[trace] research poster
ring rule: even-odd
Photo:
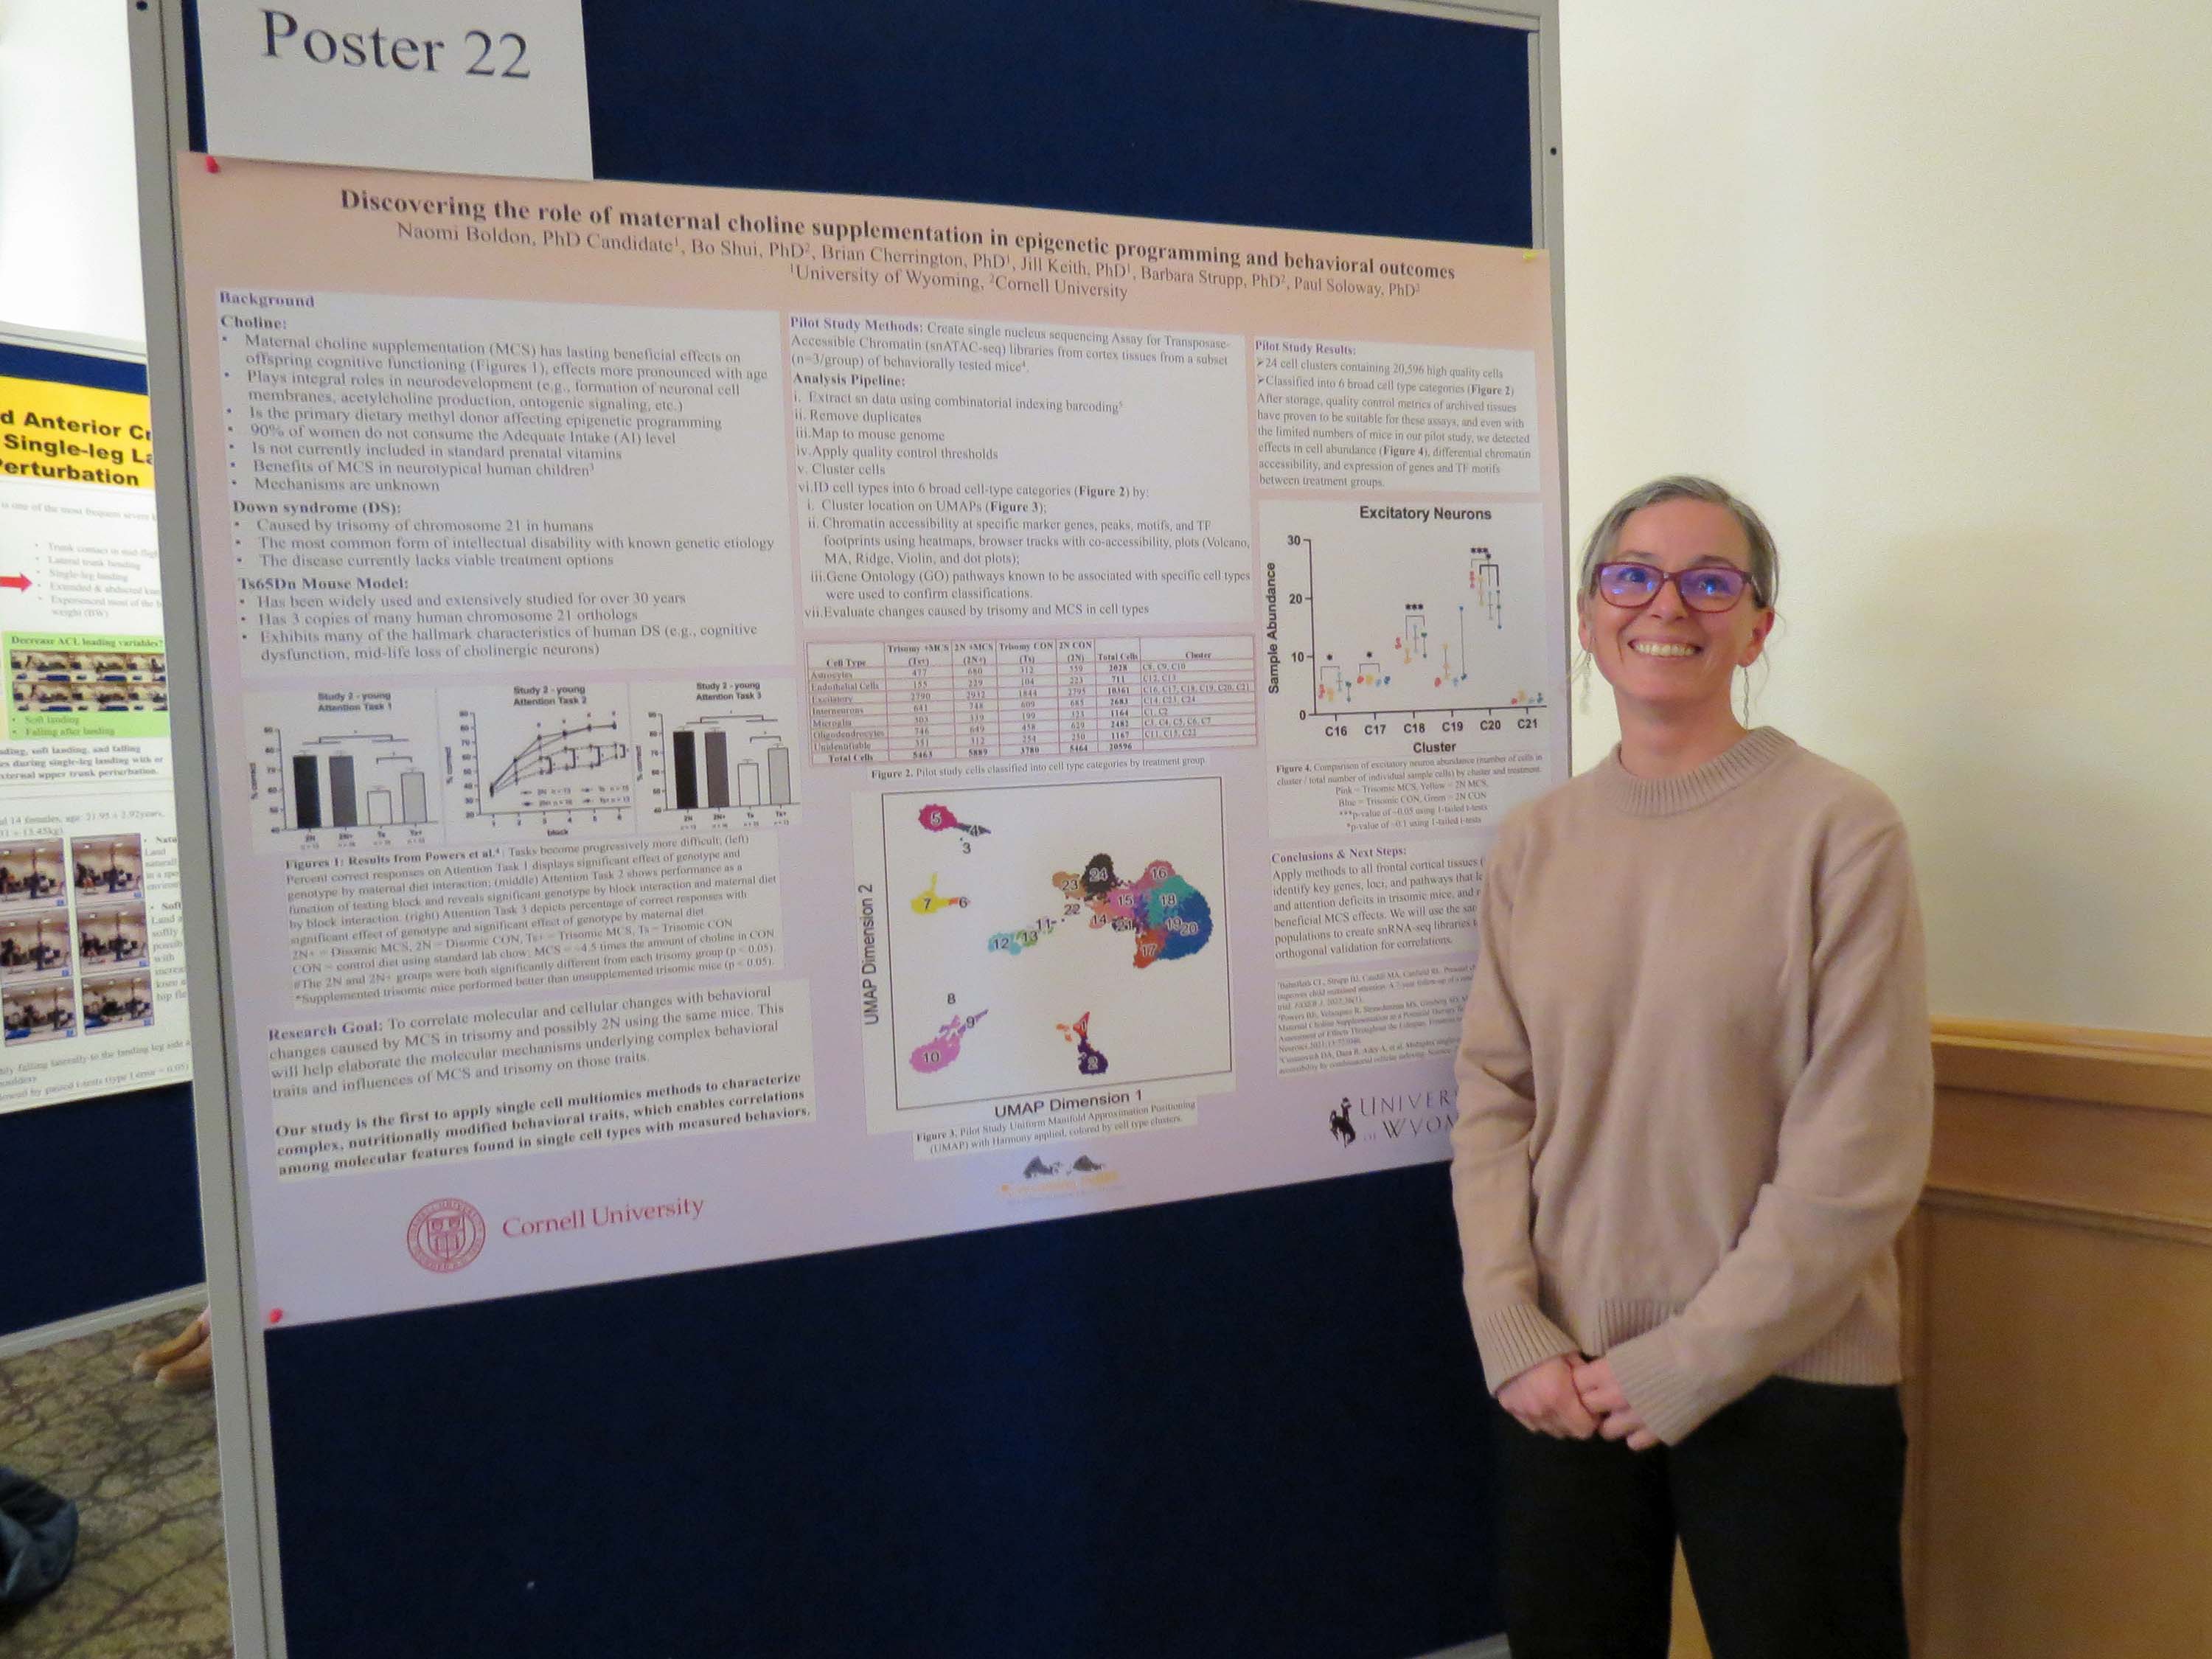
[[[0,347],[0,659],[7,681],[0,718],[0,1113],[174,1082],[190,1075],[167,701],[147,395],[53,378],[64,353]]]
[[[860,1245],[1373,1170],[1445,1156],[1456,1021],[1473,960],[1483,857],[1502,813],[1565,775],[1564,582],[1547,266],[1534,252],[908,200],[401,174],[234,162],[179,177],[229,1020],[262,1318],[297,1322]]]

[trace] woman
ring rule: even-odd
[[[1504,1595],[1515,1659],[1664,1659],[1678,1537],[1716,1659],[1884,1659],[1905,1654],[1899,1541],[1904,1472],[1894,1240],[1921,1188],[1927,1162],[1933,1084],[1921,930],[1902,823],[1880,790],[1768,728],[1748,732],[1731,710],[1732,677],[1758,658],[1774,620],[1777,554],[1758,515],[1710,480],[1670,477],[1632,492],[1601,520],[1584,552],[1577,608],[1579,641],[1615,694],[1622,742],[1607,762],[1508,817],[1486,866],[1479,961],[1463,1024],[1452,1176],[1468,1309],[1499,1417]]]

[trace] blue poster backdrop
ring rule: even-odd
[[[1483,1391],[1462,1306],[1444,1170],[1431,1167],[690,1274],[269,1332],[265,1346],[286,1626],[294,1655],[942,1656],[1413,1656],[1494,1632]],[[1526,246],[1533,222],[1528,36],[1512,29],[1301,0],[1139,0],[1085,8],[1011,0],[632,6],[586,0],[595,164],[602,178],[928,198]]]

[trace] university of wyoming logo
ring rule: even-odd
[[[1328,1123],[1330,1131],[1343,1146],[1349,1147],[1358,1138],[1357,1132],[1352,1121],[1352,1102],[1347,1096],[1342,1099],[1339,1107],[1328,1114]]]

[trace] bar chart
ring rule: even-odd
[[[441,753],[433,696],[421,691],[334,691],[302,698],[255,699],[258,742],[251,769],[256,832],[268,844],[303,840],[343,844],[416,844],[434,841],[441,815]]]
[[[636,686],[634,692],[646,706],[644,730],[655,818],[661,827],[779,827],[797,822],[797,785],[789,734],[795,727],[795,688],[787,680],[715,680]]]
[[[412,754],[379,752],[407,741],[390,734],[362,733],[310,739],[292,751],[289,758],[289,828],[302,830],[430,823],[427,774]]]
[[[678,729],[669,735],[669,766],[673,785],[673,807],[678,811],[793,805],[788,747],[778,744],[758,751],[760,758],[731,761],[733,732],[718,724]],[[734,734],[737,743],[746,743],[748,735],[741,727]],[[766,770],[765,794],[763,784],[763,766]],[[728,717],[738,720],[759,717]]]

